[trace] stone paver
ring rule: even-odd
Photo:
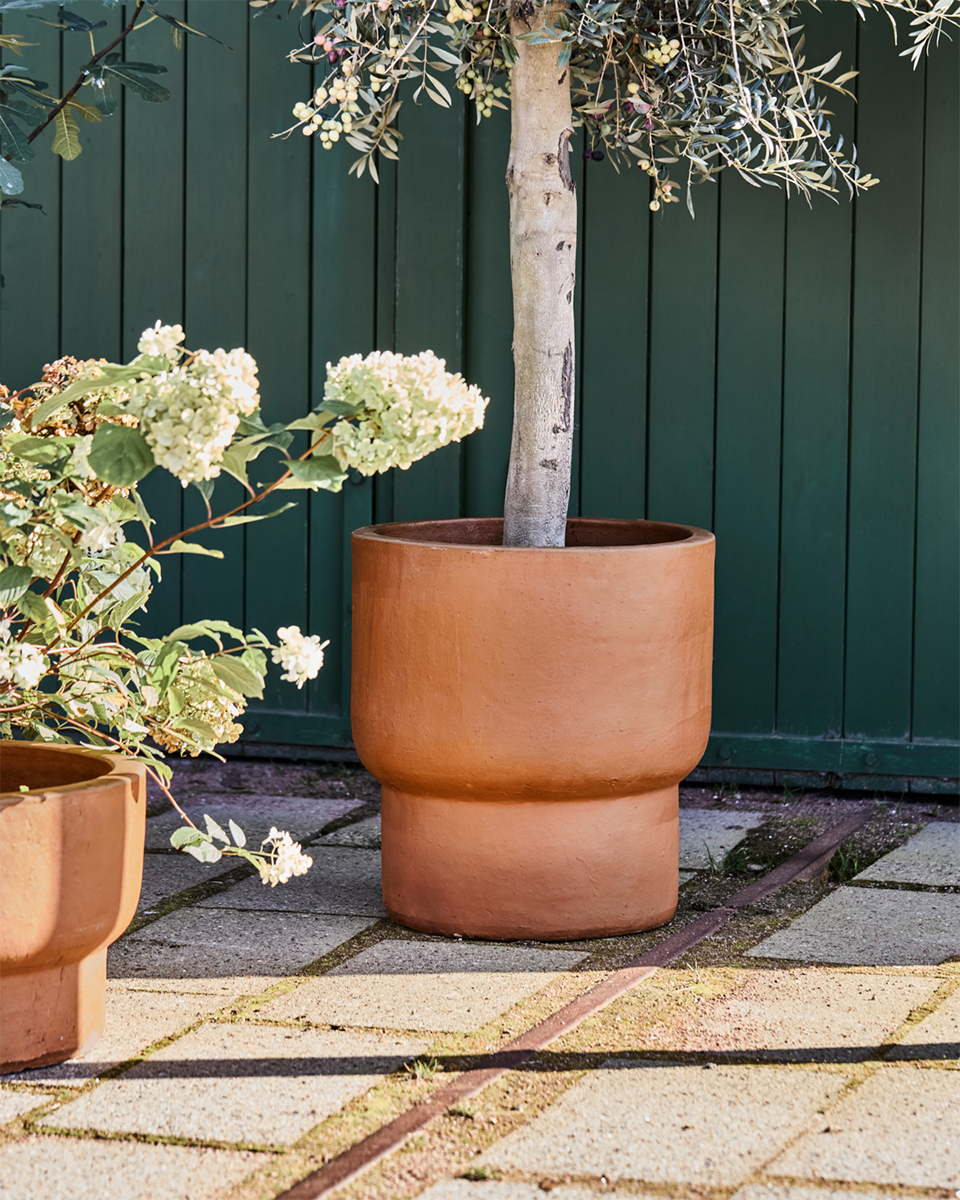
[[[934,822],[926,826],[902,846],[878,860],[854,878],[858,880],[911,883],[938,886],[960,886],[960,823]]]
[[[573,1086],[557,1103],[522,1129],[511,1134],[476,1161],[495,1167],[558,1175],[605,1175],[608,1179],[730,1187],[744,1181],[809,1124],[813,1117],[843,1086],[844,1076],[778,1067],[712,1067],[643,1064],[626,1060],[612,1060]]]
[[[243,830],[250,846],[257,848],[272,826],[290,832],[295,841],[316,833],[328,823],[346,814],[363,802],[350,798],[279,796],[219,794],[208,797],[192,797],[180,804],[198,827],[204,829],[203,815],[208,814],[227,831],[227,823],[232,817]],[[145,842],[147,849],[169,849],[169,836],[186,822],[173,810],[148,819]]]
[[[470,943],[454,944],[384,941],[262,1008],[261,1015],[275,1020],[303,1017],[315,1022],[369,1027],[465,1032],[478,1028],[549,983],[559,972],[573,967],[586,956],[580,952]]]
[[[217,864],[203,864],[185,853],[173,854],[146,853],[144,857],[143,880],[138,908],[139,913],[147,912],[165,900],[185,890],[213,880],[238,866],[237,859],[221,859]]]
[[[810,1132],[769,1166],[768,1174],[870,1183],[897,1184],[928,1188],[959,1188],[960,1182],[960,1072],[946,1069],[917,1070],[906,1066],[881,1069],[827,1112],[816,1132]]]
[[[848,1061],[870,1057],[883,1040],[938,989],[940,979],[855,974],[801,969],[759,972],[734,994],[702,1004],[686,1027],[657,1026],[639,1039],[638,1046],[695,1052],[766,1052],[766,1056],[789,1061]]]
[[[442,1181],[434,1185],[421,1194],[418,1200],[544,1200],[546,1192],[537,1185],[504,1181],[474,1181],[461,1178],[455,1178]],[[551,1200],[596,1200],[597,1193],[589,1189],[572,1185],[561,1185],[550,1189]],[[632,1196],[643,1196],[643,1194],[633,1192]]]
[[[755,957],[884,966],[895,965],[937,965],[960,954],[960,895],[901,891],[860,887],[839,888],[796,920],[790,927],[771,936],[746,953]]]
[[[941,1060],[960,1059],[960,990],[957,990],[932,1013],[917,1024],[903,1037],[897,1047],[887,1053],[887,1059],[922,1059]]]
[[[0,1147],[0,1173],[4,1200],[62,1200],[182,1200],[214,1200],[260,1165],[265,1156],[250,1153],[174,1146],[43,1136],[36,1136]]]
[[[219,1008],[223,1002],[221,997],[207,995],[119,990],[112,988],[107,993],[105,1030],[98,1043],[85,1055],[62,1063],[21,1072],[6,1078],[33,1083],[42,1082],[79,1086],[137,1055],[153,1043],[187,1028],[197,1020]]]
[[[738,1190],[730,1200],[850,1200],[853,1194],[859,1200],[889,1200],[889,1194],[874,1192],[860,1192],[852,1193],[848,1190],[808,1187],[784,1184],[749,1184]]]
[[[198,907],[266,910],[292,912],[363,915],[381,918],[388,916],[381,900],[380,852],[338,847],[314,846],[308,850],[314,865],[306,875],[290,879],[286,884],[274,888],[264,887],[258,878],[252,877],[215,897],[202,901]]]
[[[368,849],[379,849],[381,844],[381,817],[377,815],[344,827],[320,839],[320,844],[342,845]]]
[[[208,1024],[170,1045],[115,1080],[109,1080],[45,1118],[42,1124],[58,1128],[85,1129],[266,1145],[288,1145],[426,1047],[426,1043],[392,1035],[317,1031],[241,1024]]]
[[[767,818],[762,813],[748,812],[727,812],[708,810],[680,809],[680,843],[679,862],[681,868],[703,870],[711,868],[711,857],[719,867],[726,853],[743,840],[749,830],[763,824]]]
[[[113,979],[136,980],[193,980],[244,977],[251,984],[243,990],[254,993],[278,979],[295,973],[372,924],[370,918],[318,915],[298,913],[235,911],[194,907],[179,910],[159,919],[114,944],[108,952],[108,976]]]
[[[0,1125],[5,1125],[24,1113],[42,1105],[52,1097],[46,1095],[3,1089],[0,1093]],[[6,1075],[2,1077],[5,1082],[22,1078],[18,1075]]]

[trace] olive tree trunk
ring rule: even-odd
[[[511,79],[512,137],[506,180],[510,199],[510,235],[514,322],[515,403],[513,433],[505,503],[504,545],[563,546],[570,489],[573,430],[574,382],[574,294],[577,223],[576,194],[567,156],[572,127],[569,71],[558,64],[559,43],[531,45],[521,41]],[[518,3],[510,28],[516,34],[551,24],[564,5],[554,1],[541,7]]]

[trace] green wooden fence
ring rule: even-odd
[[[944,43],[916,73],[900,56],[883,18],[860,22],[849,4],[808,13],[808,54],[818,61],[838,49],[860,70],[857,106],[838,97],[835,123],[855,138],[863,166],[882,182],[857,202],[804,201],[727,176],[695,191],[695,221],[680,206],[650,214],[647,177],[576,158],[580,205],[578,423],[572,513],[683,521],[715,530],[718,541],[714,733],[702,767],[786,782],[802,771],[843,776],[845,785],[955,791],[960,762],[958,399],[960,395],[959,44]],[[431,347],[492,397],[485,430],[402,473],[348,483],[340,496],[306,496],[283,518],[208,538],[228,553],[225,560],[170,560],[149,621],[158,628],[209,615],[270,631],[289,623],[333,639],[321,677],[302,692],[277,681],[246,721],[248,744],[349,746],[349,530],[374,521],[501,513],[512,401],[511,322],[504,173],[509,119],[500,112],[483,124],[427,106],[404,108],[401,163],[383,166],[381,187],[347,176],[350,148],[326,152],[301,137],[272,139],[310,88],[309,69],[284,63],[297,34],[284,5],[254,18],[244,0],[190,0],[165,7],[231,47],[191,39],[179,54],[159,21],[128,39],[127,58],[168,63],[172,101],[159,107],[130,99],[117,117],[82,132],[85,153],[63,168],[43,143],[27,171],[29,198],[46,210],[9,209],[2,220],[0,379],[20,387],[57,355],[131,357],[140,331],[158,317],[185,325],[188,346],[245,345],[258,360],[267,419],[292,420],[320,400],[326,361],[377,347],[409,352]],[[33,74],[66,86],[89,51],[77,34],[58,45],[22,15],[7,15],[3,28],[46,46],[29,52]],[[199,514],[199,495],[150,478],[144,490],[166,525]],[[124,10],[96,8],[119,33]],[[214,499],[227,501],[240,486],[223,480]]]

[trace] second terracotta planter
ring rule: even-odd
[[[353,534],[353,734],[360,759],[383,786],[383,902],[397,922],[422,931],[481,938],[554,940],[617,934],[653,927],[670,919],[676,907],[678,878],[678,784],[702,757],[710,727],[714,537],[704,530],[655,522],[571,519],[565,549],[503,547],[500,519],[384,524]]]

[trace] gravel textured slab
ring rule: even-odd
[[[468,943],[455,944],[384,941],[263,1007],[261,1015],[275,1020],[305,1017],[313,1022],[385,1028],[467,1032],[487,1023],[585,958],[581,952],[533,949],[512,946]]]
[[[380,852],[338,847],[316,846],[308,850],[313,860],[313,868],[307,873],[275,888],[265,888],[257,878],[250,878],[217,896],[200,902],[202,908],[254,909],[290,912],[364,915],[380,918],[388,916],[381,900]]]
[[[105,1030],[99,1041],[86,1055],[61,1063],[22,1072],[8,1078],[28,1082],[45,1082],[79,1086],[140,1053],[153,1043],[187,1028],[222,1005],[223,998],[211,995],[119,990],[112,988],[107,993]]]
[[[857,880],[912,883],[939,886],[960,886],[960,823],[934,822],[926,826],[902,846],[878,860],[857,876]]]
[[[381,817],[377,815],[351,825],[346,826],[320,839],[320,844],[341,845],[369,849],[379,849],[381,844]]]
[[[844,1084],[844,1076],[779,1067],[712,1067],[643,1064],[626,1060],[613,1060],[572,1087],[558,1102],[523,1128],[509,1135],[478,1160],[492,1167],[558,1175],[605,1175],[610,1181],[625,1180],[731,1187],[744,1181],[801,1131]]]
[[[960,1060],[960,989],[944,1000],[935,1011],[913,1027],[901,1040],[898,1047],[887,1053],[888,1059]]]
[[[0,1125],[5,1125],[24,1113],[40,1106],[52,1097],[44,1095],[3,1089],[0,1093]],[[7,1075],[3,1076],[4,1081],[22,1080],[23,1072],[15,1075]]]
[[[208,1024],[158,1052],[116,1080],[110,1080],[53,1113],[41,1123],[58,1128],[127,1132],[193,1139],[280,1146],[290,1143],[425,1048],[426,1043],[392,1035],[301,1030],[254,1025]]]
[[[214,1200],[264,1162],[264,1156],[248,1153],[172,1146],[43,1136],[35,1136],[0,1147],[0,1173],[4,1200],[62,1200],[194,1200]]]
[[[419,1200],[544,1200],[546,1192],[536,1184],[502,1181],[474,1181],[461,1178],[440,1181],[420,1194]],[[550,1189],[551,1200],[596,1200],[597,1193],[590,1189],[573,1185],[560,1185]],[[633,1196],[642,1196],[642,1193],[632,1193]]]
[[[347,797],[266,796],[242,794],[196,796],[179,802],[198,828],[205,829],[203,815],[208,814],[226,830],[230,819],[235,820],[245,833],[249,845],[257,848],[273,826],[290,833],[296,842],[316,833],[330,822],[345,815],[363,801]],[[145,842],[147,849],[166,849],[170,847],[169,836],[186,822],[173,810],[148,819]]]
[[[236,911],[195,907],[178,910],[115,943],[108,952],[108,976],[114,979],[193,979],[248,976],[269,982],[298,972],[371,924],[370,918],[275,912]],[[272,891],[255,879],[256,886],[268,893]]]
[[[738,1190],[730,1200],[851,1200],[852,1193],[845,1189],[814,1188],[797,1185],[780,1184],[749,1184]],[[890,1200],[889,1193],[859,1192],[854,1193],[858,1200]]]
[[[642,1035],[637,1045],[657,1049],[712,1053],[765,1052],[767,1057],[788,1061],[851,1061],[872,1056],[877,1046],[938,988],[940,979],[856,974],[801,968],[757,973],[732,995],[700,1004],[695,1015],[684,1027],[661,1025]]]
[[[917,1070],[906,1066],[881,1069],[826,1113],[817,1130],[806,1135],[767,1168],[768,1174],[933,1188],[960,1188],[960,1072],[946,1069]]]
[[[767,818],[764,814],[752,812],[726,812],[710,810],[680,809],[680,836],[679,861],[681,869],[703,870],[711,867],[711,855],[715,863],[721,864],[726,853],[743,840],[749,830],[763,824]]]
[[[838,889],[796,920],[791,926],[763,941],[746,953],[756,957],[883,966],[894,965],[937,965],[960,953],[960,895],[849,887]]]

